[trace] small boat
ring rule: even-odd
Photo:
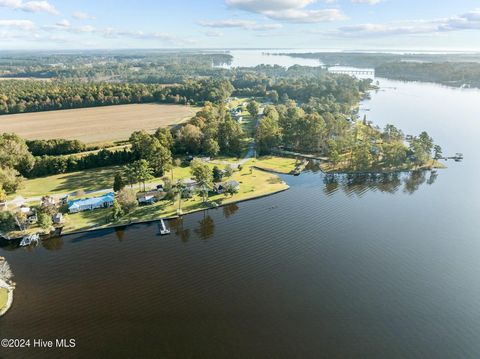
[[[161,219],[160,222],[161,226],[160,224],[160,234],[162,235],[166,235],[170,234],[170,230],[168,229],[167,228],[163,219]]]
[[[31,235],[24,236],[21,241],[20,244],[21,248],[22,247],[28,246],[33,244],[37,245],[40,238],[39,234],[29,234]]]

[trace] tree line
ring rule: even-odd
[[[220,102],[228,97],[233,89],[228,81],[215,79],[205,79],[194,81],[188,81],[184,84],[166,87],[161,85],[145,84],[99,83],[90,83],[55,81],[0,81],[0,114],[9,114],[90,107],[138,103],[150,103],[154,102],[184,104],[200,104],[206,101]]]

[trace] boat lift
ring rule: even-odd
[[[24,247],[29,246],[33,244],[37,245],[39,241],[40,237],[39,234],[29,234],[31,235],[24,236],[21,241],[19,245],[22,247]]]

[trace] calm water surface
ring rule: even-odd
[[[326,177],[315,171],[296,177],[285,177],[291,186],[289,191],[270,197],[187,216],[182,220],[169,223],[175,234],[159,237],[156,224],[134,226],[123,230],[108,230],[51,240],[36,248],[13,250],[5,246],[0,252],[11,264],[17,284],[14,306],[0,321],[0,338],[76,338],[77,348],[70,350],[2,350],[0,358],[77,357],[306,358],[332,357],[385,358],[480,358],[480,234],[479,227],[480,200],[477,149],[480,136],[480,91],[452,89],[430,84],[403,83],[379,79],[383,88],[362,105],[369,119],[380,124],[393,123],[414,134],[426,129],[444,148],[445,154],[464,152],[465,162],[448,162],[448,170],[392,176],[345,177]]]

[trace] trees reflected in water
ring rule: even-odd
[[[211,216],[207,215],[207,211],[203,211],[204,215],[203,219],[198,222],[199,226],[193,230],[202,240],[207,240],[214,236],[215,229],[215,225],[214,221]]]
[[[228,218],[232,216],[237,212],[239,208],[237,204],[235,203],[231,203],[233,204],[229,204],[222,207],[223,211],[223,214],[225,218]]]
[[[170,221],[168,223],[172,232],[181,239],[182,242],[188,242],[188,241],[190,237],[190,229],[186,228],[184,228],[184,222],[183,217],[179,217]]]
[[[369,191],[379,191],[383,193],[389,193],[393,194],[399,191],[410,195],[414,193],[423,185],[433,185],[438,177],[437,171],[423,171],[400,172],[392,173],[376,173],[354,174],[325,174],[324,179],[324,194],[331,195],[340,190],[349,195],[355,195],[360,196]]]

